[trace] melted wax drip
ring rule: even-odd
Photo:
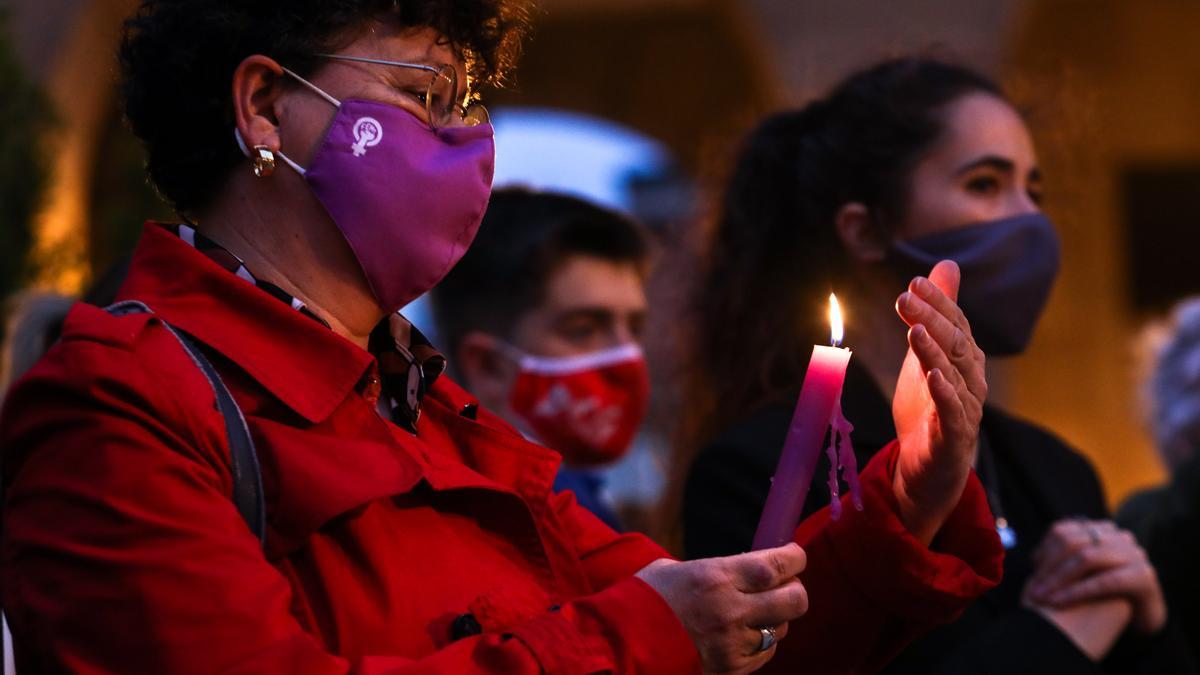
[[[826,451],[831,464],[828,482],[831,498],[830,507],[832,520],[840,519],[842,508],[840,497],[839,471],[849,487],[852,502],[858,512],[863,510],[857,463],[850,437],[854,427],[843,415],[840,398],[835,404],[830,422],[831,429],[829,446]]]

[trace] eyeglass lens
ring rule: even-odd
[[[426,102],[431,126],[435,128],[460,125],[475,126],[487,123],[490,119],[487,110],[481,103],[471,103],[463,108],[458,97],[457,76],[454,68],[450,66],[442,66],[432,79]]]

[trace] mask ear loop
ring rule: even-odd
[[[341,108],[342,102],[288,68],[280,66],[284,73],[294,78],[314,93],[328,102],[336,108]],[[307,170],[287,156],[283,151],[279,150],[275,154],[300,175],[306,175]],[[248,158],[253,156],[239,130],[235,126],[234,133],[235,139],[240,150]]]
[[[281,151],[277,151],[276,155],[295,171],[302,176],[306,175],[307,171],[291,159],[284,153]]]
[[[335,107],[340,109],[342,102],[288,68],[281,66],[283,72],[292,77]],[[306,175],[307,171],[292,160],[283,152],[279,150],[278,154],[281,159],[302,176]]]
[[[239,129],[235,127],[233,131],[236,142],[240,150],[245,157],[250,158],[252,154],[242,136]]]
[[[497,350],[504,356],[512,361],[522,370],[526,370],[531,360],[530,355],[505,341],[498,338],[494,338],[494,343]]]

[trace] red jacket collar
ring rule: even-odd
[[[225,269],[157,224],[148,223],[134,252],[128,277],[117,298],[142,301],[165,321],[185,331],[239,366],[283,403],[310,422],[323,421],[351,393],[373,363],[374,356]]]

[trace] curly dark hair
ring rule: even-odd
[[[161,194],[179,213],[191,213],[206,205],[242,158],[231,133],[234,123],[230,81],[239,62],[254,54],[266,55],[306,76],[317,67],[312,54],[333,51],[351,40],[374,18],[406,26],[435,28],[464,57],[474,86],[500,86],[513,66],[530,23],[526,0],[142,0],[138,12],[126,22],[119,53],[123,110],[132,129],[146,147],[148,175]]]

